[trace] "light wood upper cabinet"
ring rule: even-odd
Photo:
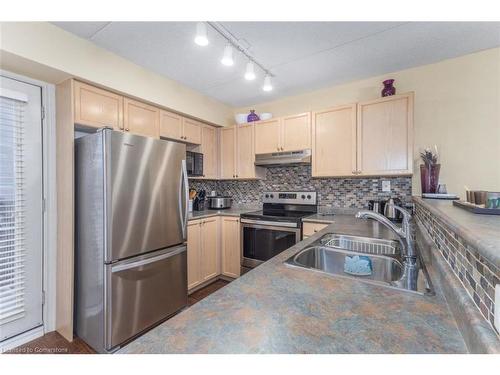
[[[184,140],[189,143],[196,144],[201,144],[201,123],[192,119],[184,118],[183,121],[183,132]]]
[[[195,120],[190,119],[168,111],[161,110],[160,119],[160,135],[161,137],[199,145],[201,144],[202,134],[201,123]]]
[[[312,175],[316,177],[327,176],[350,176],[356,174],[357,169],[356,164],[356,104],[341,106],[321,111],[313,112],[312,131]]]
[[[236,178],[256,178],[256,168],[254,164],[255,161],[254,136],[255,127],[252,123],[247,125],[242,125],[238,126],[236,134]]]
[[[188,280],[188,289],[191,289],[199,284],[202,280],[201,259],[201,220],[196,221],[189,221],[187,227],[187,258]]]
[[[357,151],[358,175],[399,175],[412,173],[413,141],[413,93],[388,97],[366,102],[358,103],[357,120]]]
[[[281,151],[281,120],[278,118],[264,121],[260,121],[256,123],[255,130],[255,154],[261,154],[277,152]]]
[[[231,179],[235,178],[236,174],[236,162],[235,158],[236,152],[236,127],[233,126],[220,129],[220,177],[223,179]]]
[[[159,138],[159,130],[160,110],[157,108],[138,101],[126,98],[124,100],[124,130],[133,134],[156,138]]]
[[[219,241],[218,236],[219,230],[218,226],[219,220],[218,216],[202,220],[202,245],[201,258],[202,280],[205,281],[213,278],[220,274],[219,257]]]
[[[166,138],[176,140],[182,140],[183,132],[182,128],[183,126],[183,117],[177,114],[162,110],[160,112],[160,136]]]
[[[255,153],[258,154],[309,149],[311,148],[311,115],[310,112],[277,118],[264,121],[259,121],[255,123]]]
[[[203,173],[205,178],[213,179],[217,178],[218,174],[217,161],[217,133],[216,129],[212,126],[206,125],[202,125],[201,128],[202,135],[201,136],[201,151],[204,157],[203,162]]]
[[[240,223],[239,218],[234,217],[222,217],[222,274],[231,277],[236,278],[240,276],[241,256],[240,229]]]
[[[81,125],[89,126],[99,128],[107,126],[112,127],[116,130],[123,130],[123,97],[105,90],[94,87],[78,81],[74,81],[74,122]]]
[[[250,179],[263,178],[265,173],[265,168],[255,166],[255,124],[248,124],[246,125],[233,126],[220,129],[220,177],[223,179]]]
[[[297,151],[311,148],[311,112],[281,118],[281,151]]]

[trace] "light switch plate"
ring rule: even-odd
[[[496,284],[495,289],[495,294],[494,307],[495,305],[494,312],[494,325],[500,332],[500,284]]]
[[[385,192],[390,192],[391,190],[391,184],[389,180],[382,180],[382,191]]]

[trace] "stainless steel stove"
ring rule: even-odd
[[[317,213],[317,205],[316,192],[306,191],[304,192],[267,192],[263,194],[263,210],[244,214],[241,215],[241,229],[242,273],[248,268],[254,268],[300,241],[302,236],[302,218]]]

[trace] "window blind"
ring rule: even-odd
[[[25,210],[24,141],[26,100],[23,95],[6,89],[0,89],[0,96],[0,326],[21,318],[25,315],[25,298],[24,294],[25,272],[24,266],[25,256],[24,230],[25,222]]]

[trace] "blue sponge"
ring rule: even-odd
[[[359,256],[346,256],[344,266],[344,272],[349,274],[361,276],[367,276],[372,274],[372,262],[370,258],[366,256]]]

